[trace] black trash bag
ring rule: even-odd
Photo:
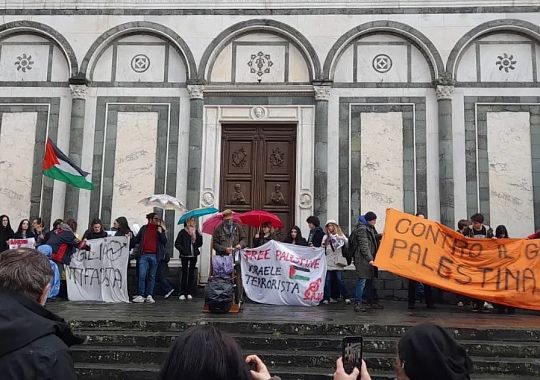
[[[231,279],[218,277],[212,277],[207,283],[205,291],[205,301],[210,312],[217,313],[228,313],[233,303],[234,285]]]

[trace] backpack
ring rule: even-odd
[[[357,241],[358,227],[356,226],[352,231],[349,237],[348,242],[347,252],[347,256],[346,257],[344,252],[343,254],[344,256],[347,260],[349,263],[349,259],[352,262],[354,258],[356,252],[358,248]]]
[[[228,313],[233,303],[234,285],[231,279],[219,277],[211,277],[206,285],[205,294],[205,302],[208,307],[208,310],[213,313]]]

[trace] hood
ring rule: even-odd
[[[367,225],[368,223],[365,218],[365,215],[360,215],[358,218],[358,222],[362,224]]]
[[[73,334],[68,324],[62,319],[46,309],[36,302],[31,300],[24,296],[10,291],[0,290],[0,303],[2,306],[0,309],[0,335],[2,338],[2,343],[0,346],[0,357],[8,354],[20,348],[41,337],[49,335],[56,335],[68,346],[81,343],[85,340]]]

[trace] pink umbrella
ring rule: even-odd
[[[223,216],[221,212],[213,215],[205,221],[202,225],[202,232],[205,233],[212,235],[215,229],[221,224],[223,220]],[[233,220],[237,223],[241,224],[240,217],[243,214],[239,213],[233,212]]]

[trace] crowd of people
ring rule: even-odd
[[[45,308],[53,273],[45,256],[31,248],[8,249],[0,255],[0,315],[0,334],[2,341],[0,348],[0,371],[3,379],[10,380],[43,378],[52,379],[77,379],[69,347],[83,342],[82,338],[73,333],[68,323]],[[205,324],[193,327],[181,333],[171,346],[159,373],[159,380],[210,380],[279,380],[278,376],[272,376],[264,362],[256,355],[243,356],[241,348],[233,338],[214,327]],[[423,380],[468,380],[472,371],[472,363],[465,350],[444,328],[434,325],[424,324],[410,328],[399,341],[396,348],[395,371],[398,379]],[[342,360],[338,357],[333,380],[371,380],[366,364],[363,360],[349,373],[345,371]]]
[[[378,276],[378,270],[374,263],[382,236],[376,229],[377,215],[370,210],[359,217],[348,237],[334,218],[327,220],[323,227],[318,217],[310,216],[306,221],[309,231],[307,238],[303,238],[300,226],[294,226],[288,230],[285,237],[281,239],[270,223],[263,223],[253,236],[251,247],[258,247],[272,240],[280,240],[290,244],[324,248],[327,261],[327,270],[322,305],[335,303],[342,299],[345,304],[354,304],[354,310],[358,312],[384,308],[378,301],[375,280]],[[167,227],[158,214],[153,212],[146,215],[147,223],[137,231],[132,231],[126,218],[119,217],[113,221],[112,229],[114,236],[129,236],[131,249],[135,248],[131,257],[136,259],[137,279],[137,293],[131,301],[138,303],[153,303],[156,286],[160,287],[166,299],[176,291],[167,278],[168,264],[170,257],[167,248]],[[21,220],[15,232],[7,215],[0,215],[0,252],[6,250],[10,239],[35,239],[36,248],[51,259],[51,267],[63,277],[63,264],[68,264],[75,248],[88,249],[89,240],[104,238],[109,235],[100,219],[94,219],[81,237],[77,232],[76,220],[55,220],[51,230],[47,231],[41,218]],[[189,218],[177,236],[173,246],[178,250],[181,262],[181,276],[179,300],[192,300],[196,283],[194,274],[203,239],[197,225],[197,219]],[[222,212],[223,221],[214,231],[212,238],[213,248],[218,256],[232,255],[236,251],[247,246],[249,241],[243,227],[235,221],[231,210],[226,210]],[[468,220],[459,220],[457,231],[469,238],[493,238],[500,239],[510,237],[504,224],[497,226],[495,230],[484,224],[484,216],[477,212]],[[433,290],[429,285],[408,279],[408,309],[414,309],[419,295],[423,296],[428,309],[435,308]],[[514,313],[514,309],[481,301],[458,296],[457,306],[462,307],[470,303],[472,311],[495,309],[499,313]],[[353,263],[356,282],[352,292],[347,288],[344,278],[345,268],[350,268]],[[65,281],[59,281],[60,287],[51,296],[67,297]],[[540,238],[540,230],[527,237],[531,239]],[[238,282],[238,293],[242,294],[242,283]],[[416,217],[425,218],[421,212]]]

